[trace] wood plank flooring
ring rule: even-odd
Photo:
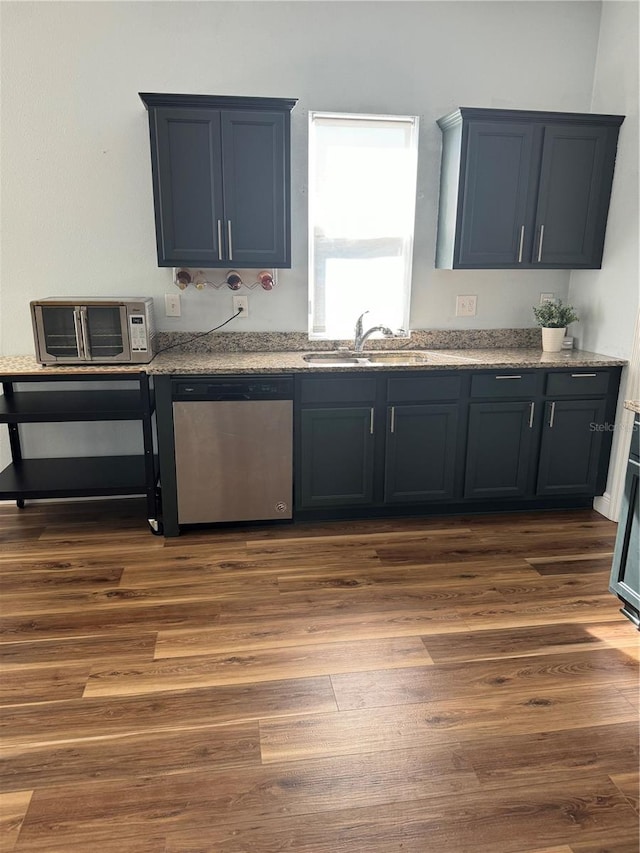
[[[174,540],[152,537],[144,523],[144,504],[130,500],[0,507],[0,705],[0,850],[18,853],[543,853],[638,853],[638,634],[607,590],[616,526],[590,510],[192,530]]]

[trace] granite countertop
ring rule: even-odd
[[[626,361],[593,353],[574,350],[555,353],[543,353],[540,349],[504,348],[489,349],[439,350],[433,352],[433,361],[409,363],[348,364],[333,367],[321,361],[310,363],[304,360],[304,352],[207,353],[161,353],[148,366],[149,373],[156,374],[254,373],[281,373],[354,372],[458,369],[556,367],[607,367],[624,365]]]
[[[624,407],[629,410],[636,413],[640,414],[640,400],[624,400]]]
[[[580,350],[566,350],[555,353],[546,353],[537,348],[489,348],[424,351],[430,354],[429,360],[411,364],[395,363],[329,365],[319,361],[313,364],[304,360],[302,351],[250,352],[214,352],[208,353],[168,352],[157,355],[151,363],[139,365],[66,365],[43,367],[31,356],[12,356],[0,357],[0,374],[8,375],[53,376],[67,375],[71,377],[88,373],[115,374],[146,372],[151,375],[184,374],[193,375],[215,373],[227,374],[260,373],[294,373],[395,371],[506,368],[584,368],[621,366],[627,364],[625,360]]]
[[[42,366],[33,355],[17,355],[15,356],[0,356],[0,374],[5,376],[10,375],[41,376],[44,381],[49,377],[65,375],[72,379],[74,375],[95,374],[138,374],[142,372],[147,372],[149,365],[119,364],[100,365],[90,364],[85,364]]]

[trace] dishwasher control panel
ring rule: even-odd
[[[293,378],[288,376],[265,377],[198,377],[191,380],[184,378],[174,379],[172,383],[172,401],[198,400],[203,401],[264,400],[289,400],[293,398]]]

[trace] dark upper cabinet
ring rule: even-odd
[[[462,108],[438,121],[443,134],[442,161],[436,263],[437,268],[599,268],[601,264],[619,128],[624,118],[619,116]]]
[[[513,223],[525,223],[531,191],[531,166],[534,138],[533,125],[509,123],[502,124],[477,122],[469,127],[469,150],[463,199],[460,238],[460,260],[466,265],[485,266],[512,264],[524,250],[524,224],[519,230]]]
[[[290,113],[296,100],[193,95],[140,94],[149,114],[150,139],[158,262],[159,266],[248,267],[284,268],[291,265],[290,242]]]
[[[150,119],[153,123],[152,135],[153,177],[158,261],[160,266],[195,265],[215,266],[222,258],[225,247],[222,223],[224,219],[221,161],[220,111],[159,108],[150,112]]]

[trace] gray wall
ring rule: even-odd
[[[299,97],[293,116],[293,270],[281,272],[274,292],[250,292],[250,318],[236,322],[235,329],[307,330],[306,142],[309,109],[420,115],[419,179],[411,320],[412,328],[522,327],[532,325],[531,307],[543,291],[566,296],[570,274],[551,271],[494,272],[436,271],[434,267],[440,138],[435,119],[459,105],[583,111],[590,107],[601,4],[594,2],[165,2],[55,3],[3,2],[2,7],[2,276],[0,353],[32,352],[28,300],[46,295],[109,294],[154,295],[162,328],[204,330],[228,317],[232,305],[230,291],[185,292],[181,320],[164,318],[163,294],[173,289],[170,270],[156,268],[147,123],[138,91],[161,91]],[[454,318],[456,293],[478,293],[477,318]]]
[[[576,307],[582,321],[571,326],[582,348],[637,361],[623,371],[620,400],[640,397],[640,365],[638,361],[638,341],[634,352],[634,328],[640,328],[638,313],[639,295],[639,256],[638,113],[639,95],[638,40],[639,8],[636,2],[605,2],[603,7],[591,110],[595,112],[611,112],[626,116],[620,134],[602,270],[572,271],[570,279],[569,299]],[[596,509],[611,518],[617,518],[631,436],[632,416],[619,405],[613,442],[609,479],[604,498],[596,500]]]
[[[293,269],[280,272],[274,292],[250,291],[250,317],[234,329],[307,330],[306,146],[308,110],[418,114],[421,121],[411,322],[412,328],[488,328],[532,325],[531,307],[542,292],[568,293],[570,273],[558,271],[438,271],[434,269],[440,138],[435,119],[459,105],[511,108],[617,112],[632,108],[615,95],[621,55],[638,48],[631,31],[603,35],[599,50],[600,2],[512,2],[87,2],[2,2],[1,58],[2,248],[0,272],[0,354],[32,353],[28,300],[48,295],[154,295],[161,329],[204,330],[226,319],[232,309],[230,291],[184,292],[182,319],[163,318],[163,293],[173,291],[171,270],[156,268],[147,119],[138,91],[206,93],[298,97],[292,118],[293,162]],[[582,290],[586,303],[603,303],[616,284],[605,277],[616,267],[628,276],[621,314],[625,320],[633,278],[627,200],[616,213],[615,193],[631,192],[634,170],[632,121],[624,124],[603,273],[580,273],[591,288]],[[135,436],[74,424],[72,440],[67,426],[49,430],[46,448],[37,429],[26,431],[26,451],[35,455],[65,453],[70,446],[99,454],[124,441],[134,450]],[[586,342],[612,352],[616,318],[608,312],[614,332],[602,338],[602,314],[586,310],[579,328]],[[478,316],[470,319],[454,317],[456,293],[478,293]],[[8,457],[5,430],[0,435],[0,465]],[[600,87],[591,98],[597,57]],[[579,282],[573,273],[572,296]]]
[[[602,269],[590,271],[577,270],[571,272],[569,298],[578,310],[581,321],[573,326],[573,332],[579,339],[581,348],[629,359],[638,308],[639,280],[638,152],[639,148],[638,124],[639,84],[638,42],[639,8],[636,2],[605,2],[603,9],[593,93],[590,111],[626,115],[619,140]]]

